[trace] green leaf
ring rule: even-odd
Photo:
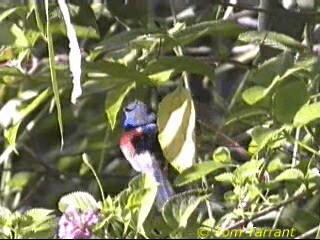
[[[275,179],[275,181],[281,181],[296,180],[300,179],[301,181],[304,177],[304,175],[302,171],[298,169],[287,169],[278,175]]]
[[[213,67],[210,66],[192,57],[183,56],[180,56],[176,57],[163,57],[156,59],[152,60],[146,67],[144,72],[148,75],[163,72],[170,70],[174,70],[176,73],[180,73],[185,71],[191,73],[203,75],[205,75],[212,79],[214,74]]]
[[[111,77],[94,77],[90,76],[89,78],[93,80],[89,80],[84,83],[83,84],[83,88],[84,92],[83,95],[88,95],[111,90],[120,86],[128,83],[128,80],[124,79],[120,79]]]
[[[52,92],[51,93],[50,89],[46,89],[44,90],[34,98],[32,102],[25,107],[20,110],[21,113],[23,117],[25,117],[32,112],[37,108],[46,100],[51,96]]]
[[[185,170],[180,174],[178,176],[175,180],[175,185],[177,186],[181,186],[197,180],[211,173],[216,170],[229,166],[231,166],[222,163],[209,161],[209,162],[198,163],[191,167]]]
[[[108,93],[105,104],[105,111],[107,115],[111,128],[114,129],[119,111],[122,105],[124,99],[135,85],[135,83],[134,82],[130,82],[123,85],[108,92]]]
[[[245,102],[249,105],[253,105],[255,104],[264,98],[268,93],[268,88],[267,88],[260,86],[254,86],[250,88],[245,90],[242,94],[242,97]]]
[[[89,4],[81,4],[81,6],[72,4],[68,4],[69,11],[71,16],[71,20],[74,26],[77,36],[83,38],[89,39],[91,38],[95,39],[99,38],[99,33],[97,24],[96,19],[92,10]],[[50,14],[51,30],[50,30],[52,34],[63,34],[65,37],[67,34],[66,27],[62,20],[63,18],[62,13],[57,5],[54,5],[52,8],[50,5]]]
[[[0,22],[4,22],[2,21],[7,20],[8,17],[14,16],[21,17],[21,18],[26,16],[27,10],[28,10],[27,6],[24,5],[23,7],[21,4],[21,6],[10,8],[1,12],[0,17]]]
[[[232,183],[234,181],[234,177],[233,173],[226,172],[221,174],[220,174],[215,177],[215,180],[219,182],[228,183]]]
[[[91,39],[98,39],[99,37],[98,31],[94,27],[88,26],[74,25],[77,37]],[[60,21],[61,22],[55,22],[51,24],[51,33],[54,34],[60,34],[67,35],[64,23]]]
[[[27,211],[20,217],[18,222],[19,228],[17,232],[16,232],[18,236],[20,236],[26,239],[32,239],[36,238],[37,239],[42,237],[47,238],[53,238],[55,234],[57,225],[56,218],[56,216],[52,214],[55,211],[46,209],[39,208],[35,208]]]
[[[294,117],[294,121],[293,119],[294,126],[299,127],[306,125],[315,120],[319,118],[320,118],[320,104],[318,101],[317,103],[313,103],[309,105],[305,105],[301,107]]]
[[[253,105],[263,99],[270,93],[280,84],[284,82],[285,80],[292,79],[292,77],[297,77],[301,78],[301,75],[308,77],[311,77],[309,76],[314,70],[312,69],[316,67],[318,63],[315,59],[311,58],[312,59],[304,60],[306,61],[297,62],[294,67],[290,68],[283,73],[285,74],[275,76],[271,83],[268,87],[258,86],[254,86],[248,89],[243,92],[242,97],[245,102],[250,105]]]
[[[5,225],[9,225],[12,218],[12,214],[13,215],[9,209],[2,206],[0,206],[0,227],[3,227]]]
[[[52,92],[48,89],[46,89],[40,93],[32,102],[23,108],[21,108],[18,112],[19,117],[16,117],[16,119],[14,119],[13,126],[7,129],[6,129],[4,134],[7,142],[9,145],[14,147],[16,143],[16,140],[19,128],[22,121],[30,114],[41,105],[44,101],[48,99]]]
[[[306,46],[302,45],[301,43],[290,37],[284,34],[279,33],[275,32],[265,31],[246,31],[248,32],[241,33],[238,38],[241,41],[248,43],[262,44],[283,50],[290,50],[302,51],[306,49]]]
[[[190,92],[183,88],[180,87],[165,97],[163,99],[159,106],[158,117],[159,137],[158,135],[159,141],[165,157],[175,169],[176,169],[180,172],[188,168],[193,165],[195,150],[194,134],[195,122],[195,111],[194,106]]]
[[[134,2],[128,2],[124,3],[119,1],[112,0],[105,3],[112,16],[116,18],[117,21],[128,28],[136,28],[139,26],[146,27],[146,26],[148,22],[148,6],[147,1],[143,1],[138,3]]]
[[[52,37],[50,21],[49,13],[49,9],[48,2],[45,2],[46,8],[47,31],[46,34],[48,47],[49,61],[50,72],[52,85],[54,96],[54,100],[57,111],[57,115],[60,133],[61,139],[61,149],[63,148],[64,142],[64,135],[62,113],[60,99],[59,92],[59,88],[56,73],[56,69],[55,65],[53,41]]]
[[[45,21],[46,23],[45,14],[45,10],[44,1],[34,1],[33,4],[35,5],[33,5],[35,13],[36,20],[37,26],[41,33],[44,35],[46,34],[45,27]]]
[[[162,83],[170,80],[170,79],[174,72],[174,70],[167,70],[165,71],[164,71],[156,73],[149,75],[149,77],[152,81],[153,82],[158,83]]]
[[[243,164],[234,171],[234,175],[237,180],[241,182],[245,181],[246,180],[253,180],[257,178],[257,175],[260,170],[261,165],[263,164],[263,160],[258,160],[260,161],[254,160],[252,160]]]
[[[4,237],[9,238],[10,235],[11,237],[12,226],[12,222],[14,217],[10,210],[2,206],[0,206],[0,236],[6,238]]]
[[[132,179],[129,183],[128,188],[119,193],[116,197],[114,201],[119,210],[121,215],[125,222],[125,229],[129,228],[129,224],[134,224],[138,232],[145,235],[143,225],[152,207],[156,197],[158,186],[153,177],[149,175],[145,174],[140,174]]]
[[[152,83],[151,79],[145,74],[140,72],[135,69],[131,67],[126,66],[122,64],[115,62],[103,61],[105,62],[101,62],[87,63],[85,67],[86,72],[97,73],[102,73],[107,74],[104,76],[108,76],[120,79],[126,79],[129,81],[134,81],[138,83],[151,85]]]
[[[27,39],[24,34],[23,30],[16,25],[16,24],[8,22],[0,22],[0,30],[1,28],[0,35],[0,45],[5,45],[9,46],[13,45],[17,47],[28,47],[29,45],[29,43]]]
[[[272,148],[273,146],[269,143],[274,143],[275,145],[274,146],[276,147],[276,140],[283,140],[280,135],[281,134],[283,130],[282,128],[273,130],[273,129],[266,128],[264,127],[258,126],[253,129],[251,133],[252,139],[249,145],[249,150],[248,148],[249,153],[254,154],[258,153],[261,150],[267,147]]]
[[[55,212],[52,210],[41,208],[34,208],[30,210],[29,210],[24,213],[24,216],[28,216],[32,218],[33,220],[33,222],[41,222],[46,221],[54,216],[50,215]]]
[[[93,197],[93,196],[86,192],[74,192],[66,195],[61,198],[58,203],[58,207],[61,212],[65,212],[68,208],[68,207],[72,207],[84,211],[88,209],[96,209],[99,207],[97,202],[96,201]]]
[[[208,198],[207,194],[200,190],[192,190],[186,192],[175,195],[167,201],[164,205],[162,212],[163,217],[165,221],[172,229],[185,228],[187,225],[188,220],[190,216],[195,210],[201,202]]]
[[[154,178],[146,174],[141,174],[130,181],[129,185],[129,189],[130,193],[128,201],[130,204],[130,208],[135,205],[138,214],[137,217],[137,228],[144,233],[143,227],[143,223],[144,223],[152,207],[156,197],[158,187],[155,181],[154,182]]]
[[[308,99],[308,92],[306,84],[301,80],[296,79],[292,79],[292,81],[288,81],[281,85],[277,88],[272,100],[272,111],[275,118],[281,123],[291,123],[295,115],[302,105],[306,103]]]
[[[96,48],[94,50],[90,51],[89,58],[91,60],[93,60],[101,54],[112,51],[115,49],[125,49],[129,43],[135,39],[146,33],[146,31],[142,29],[133,29],[129,31],[123,31],[112,35],[106,34],[102,41],[100,41]]]
[[[228,125],[234,123],[243,119],[249,118],[252,117],[259,117],[268,116],[268,111],[261,109],[254,108],[250,108],[248,109],[244,109],[234,113],[225,120],[225,125]],[[263,116],[258,116],[261,115]]]
[[[305,179],[307,180],[309,184],[309,188],[313,188],[314,186],[318,186],[319,188],[320,184],[320,174],[319,169],[318,169],[315,167],[311,169],[308,169]]]
[[[220,21],[205,21],[189,26],[188,26],[173,33],[170,35],[181,45],[185,45],[190,43],[202,37],[210,35],[210,36],[225,37],[237,37],[239,33],[243,31],[239,25],[232,21],[224,21],[218,20]]]
[[[270,173],[277,171],[283,170],[285,166],[284,165],[280,158],[276,158],[272,160],[271,160],[269,164],[268,163],[267,171]]]
[[[276,76],[280,76],[284,74],[287,70],[293,66],[294,61],[293,54],[287,51],[283,53],[278,55],[277,56],[267,60],[259,65],[257,69],[252,69],[250,73],[250,80],[254,82],[259,85],[266,86],[268,86]]]
[[[7,76],[21,78],[26,76],[20,71],[16,68],[8,67],[2,67],[0,68],[0,72],[1,80],[0,78],[1,83],[6,83],[5,79],[3,79]],[[2,52],[1,54],[3,54]]]
[[[30,172],[26,172],[22,171],[15,174],[14,174],[9,183],[9,185],[12,189],[20,191],[24,189],[29,183],[33,176],[34,175]]]
[[[230,163],[231,161],[231,155],[229,149],[225,147],[219,147],[214,151],[213,156],[213,160],[214,162],[225,163]]]
[[[17,123],[13,126],[7,129],[5,129],[4,134],[5,139],[9,146],[13,147],[14,149],[16,145],[16,141],[18,133],[19,128],[21,124],[21,121]]]

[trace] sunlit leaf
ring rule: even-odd
[[[304,175],[301,170],[297,169],[287,169],[278,175],[275,179],[275,181],[280,181],[295,180],[300,179],[300,180],[304,178]]]
[[[96,209],[98,208],[98,204],[94,198],[93,197],[93,196],[86,192],[74,192],[66,195],[61,198],[60,199],[58,203],[59,211],[64,212],[69,208],[67,207],[72,207],[84,211],[88,209]]]
[[[149,75],[149,77],[153,82],[158,83],[162,83],[167,81],[171,79],[169,78],[173,75],[174,71],[175,70],[168,70],[164,71],[156,73]]]
[[[283,170],[285,166],[284,167],[284,163],[283,163],[280,158],[276,158],[272,160],[271,159],[270,163],[269,163],[267,168],[268,172],[272,173],[273,172]]]
[[[248,89],[243,92],[242,97],[245,102],[250,105],[252,105],[258,102],[264,98],[267,94],[269,89],[261,86],[255,86]]]
[[[12,220],[14,219],[14,215],[9,209],[2,206],[0,206],[0,236],[5,238],[9,238],[10,234],[11,236],[12,224]]]
[[[311,122],[315,120],[320,118],[320,103],[316,102],[318,103],[313,103],[309,105],[306,105],[302,106],[296,114],[293,121],[295,126],[302,126],[306,125]]]
[[[252,160],[243,164],[234,171],[234,175],[237,180],[241,182],[247,180],[253,180],[258,176],[257,174],[259,173],[261,165],[263,164],[263,160],[258,160],[260,161],[254,160]]]
[[[226,163],[230,163],[231,161],[231,155],[229,149],[225,147],[219,147],[214,151],[213,156],[213,161],[215,162]]]
[[[182,88],[178,88],[163,99],[159,106],[158,117],[159,137],[159,141],[165,157],[170,163],[170,164],[180,172],[192,166],[194,160],[195,150],[194,136],[195,120],[195,112],[193,103],[190,92]]]
[[[47,238],[53,238],[56,232],[55,230],[57,226],[56,216],[52,214],[55,211],[46,209],[39,208],[35,208],[25,212],[20,218],[19,221],[19,227],[18,234],[23,237],[27,239],[42,238],[40,237]]]
[[[52,210],[41,208],[34,208],[29,210],[24,213],[24,217],[25,216],[31,217],[33,222],[42,222],[48,220],[54,216],[50,214],[54,213],[54,210]]]
[[[234,175],[232,173],[226,172],[228,173],[223,173],[216,176],[215,179],[216,181],[226,183],[232,183],[234,179]]]

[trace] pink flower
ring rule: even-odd
[[[87,210],[82,212],[78,209],[72,208],[68,208],[65,212],[61,217],[58,224],[58,237],[61,239],[89,239],[93,236],[92,229],[98,222],[99,220],[98,214],[96,210]]]

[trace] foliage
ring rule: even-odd
[[[320,62],[311,40],[310,26],[316,23],[316,18],[305,24],[304,40],[298,40],[283,33],[269,30],[258,31],[244,27],[238,21],[223,18],[224,4],[210,4],[210,10],[184,17],[175,16],[172,0],[170,17],[158,17],[149,1],[109,1],[101,3],[86,1],[67,3],[67,12],[62,12],[64,0],[54,4],[49,1],[31,1],[26,5],[0,4],[0,138],[1,152],[0,238],[53,238],[62,237],[57,230],[71,223],[79,235],[66,235],[105,238],[195,238],[221,237],[221,228],[227,235],[233,229],[250,231],[253,227],[268,229],[296,229],[295,237],[307,233],[315,237],[320,235],[320,173],[319,135],[320,131],[319,72]],[[121,108],[132,99],[140,99],[154,107],[158,114],[159,141],[168,165],[169,177],[177,193],[166,202],[160,214],[154,204],[157,186],[150,177],[142,174],[132,177],[134,173],[119,151],[118,143],[121,130]],[[238,55],[233,52],[239,45],[254,49]],[[203,58],[201,51],[205,47],[210,49]],[[76,216],[82,221],[75,223],[71,216]],[[265,49],[273,54],[263,56]]]

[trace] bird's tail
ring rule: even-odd
[[[174,193],[173,189],[165,174],[163,172],[159,166],[160,165],[156,162],[154,165],[153,177],[155,178],[159,185],[158,186],[158,190],[156,198],[156,204],[159,210],[161,210],[164,204]]]

